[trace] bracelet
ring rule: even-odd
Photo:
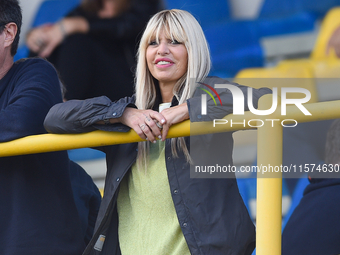
[[[110,119],[108,118],[104,119],[103,120],[105,125],[110,125],[111,123],[110,124]]]
[[[60,30],[62,34],[62,40],[64,40],[67,34],[64,26],[62,21],[61,19],[58,23]]]

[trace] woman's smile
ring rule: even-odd
[[[164,68],[172,66],[174,63],[171,59],[167,58],[158,58],[157,60],[156,58],[155,65],[159,68]]]

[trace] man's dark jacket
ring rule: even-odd
[[[69,174],[69,160],[66,151],[5,157],[0,157],[0,254],[11,255],[17,255],[21,254],[30,255],[42,254],[47,255],[79,255],[85,247],[79,217],[73,196]],[[56,72],[52,65],[41,59],[24,59],[16,62],[0,81],[0,142],[5,142],[31,135],[37,135],[47,133],[42,124],[48,111],[54,104],[62,102],[60,83]]]

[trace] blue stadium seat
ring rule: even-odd
[[[241,196],[247,209],[249,214],[252,212],[250,212],[249,203],[248,190],[247,179],[241,178],[237,178],[236,181],[237,179],[238,188]]]
[[[80,161],[93,160],[98,159],[105,158],[105,153],[101,151],[89,148],[82,148],[80,149],[68,150],[68,154],[70,159],[73,161],[79,162]]]
[[[213,66],[210,75],[223,77],[226,78],[232,78],[241,69],[248,67],[263,66],[264,64],[263,52],[259,40],[258,29],[255,23],[246,21],[234,22],[228,21],[214,25],[203,27],[204,32],[209,43]]]
[[[332,8],[336,6],[340,5],[340,0],[293,0],[265,0],[262,6],[259,16],[260,18],[275,17],[285,17],[303,12],[308,12],[313,14],[317,16],[317,18],[321,18]]]
[[[32,27],[35,27],[49,22],[53,23],[57,21],[62,17],[66,15],[69,11],[77,6],[80,2],[80,0],[46,0],[42,2],[40,6],[33,22]]]
[[[15,56],[14,57],[14,61],[15,61],[19,60],[23,58],[27,58],[29,54],[29,50],[27,46],[26,45],[22,45],[24,46],[19,47]]]
[[[315,29],[315,23],[318,17],[312,13],[304,11],[287,16],[283,17],[278,16],[268,17],[261,17],[253,22],[256,22],[258,27],[259,33],[259,37],[273,36],[305,32],[312,31]]]
[[[186,10],[193,14],[203,27],[204,26],[211,25],[231,19],[230,18],[230,9],[228,4],[228,0],[216,0],[212,3],[205,0],[166,0],[166,9],[181,9]]]

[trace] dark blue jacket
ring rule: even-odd
[[[85,245],[81,233],[79,216],[73,198],[69,175],[69,160],[66,152],[52,152],[37,154],[7,157],[0,157],[0,254],[9,255],[35,255],[39,254],[58,255],[80,255]],[[62,101],[59,81],[55,69],[47,62],[41,59],[27,59],[16,62],[9,71],[0,81],[0,143],[27,136],[46,133],[43,123],[46,114],[53,105]]]
[[[282,234],[282,255],[293,255],[297,254],[302,255],[318,255],[323,254],[331,255],[340,254],[340,230],[339,216],[340,214],[340,178],[314,179],[312,178],[309,185],[305,189],[302,198],[290,217]]]
[[[225,175],[229,178],[190,178],[190,164],[186,162],[184,154],[179,151],[179,157],[173,157],[171,150],[171,141],[167,138],[165,148],[165,155],[167,172],[173,201],[179,222],[191,254],[237,255],[242,254],[251,254],[255,246],[255,229],[239,192],[234,174]],[[135,161],[137,156],[137,143],[103,147],[101,149],[107,153],[107,163],[108,169],[103,199],[97,220],[94,236],[84,253],[94,255],[101,254],[120,254],[118,239],[118,220],[116,203],[120,183]],[[134,107],[134,97],[122,99],[114,104],[106,96],[82,101],[73,100],[54,106],[50,111],[45,120],[45,126],[48,131],[59,133],[73,133],[91,131],[97,128],[104,130],[119,131],[126,131],[130,129],[122,124],[108,125],[94,125],[97,121],[112,118],[120,117],[127,106]],[[202,149],[201,157],[207,159],[212,158],[212,153],[217,158],[220,165],[232,165],[232,151],[233,145],[232,132],[184,138],[188,149],[197,148]],[[198,89],[193,97],[187,101],[191,121],[205,121],[213,119],[220,119],[233,111],[233,101],[229,90],[223,89],[217,90],[224,105],[216,107],[213,100],[208,100],[208,115],[201,115],[201,96],[203,90]],[[260,96],[271,91],[266,89],[254,90],[253,100],[255,108]],[[211,85],[229,82],[219,78],[214,78],[204,81]],[[223,147],[213,150],[218,141]],[[246,96],[247,87],[239,86]],[[174,99],[172,105],[176,104]]]

